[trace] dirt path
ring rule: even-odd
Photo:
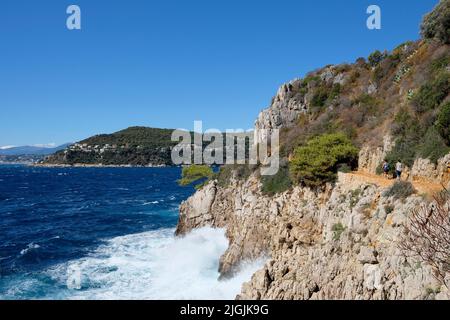
[[[349,174],[358,179],[366,182],[375,184],[383,188],[388,187],[394,184],[396,180],[394,179],[388,179],[384,177],[360,171],[349,173]],[[432,195],[439,192],[443,190],[442,185],[431,182],[424,179],[412,181],[413,187],[417,190],[419,194],[423,194]]]

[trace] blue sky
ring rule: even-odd
[[[130,126],[139,125],[156,127],[193,129],[193,120],[202,120],[206,129],[251,128],[259,111],[267,106],[279,85],[324,65],[353,61],[362,56],[366,57],[376,49],[392,49],[403,41],[419,39],[419,25],[423,15],[439,1],[407,0],[316,0],[312,1],[300,0],[174,0],[170,1],[134,0],[71,0],[41,0],[37,1],[3,0],[0,8],[0,146],[73,142],[100,133],[110,133]],[[71,4],[79,5],[82,11],[82,31],[69,31],[66,27],[66,8]],[[382,30],[371,31],[366,28],[366,9],[371,4],[378,4],[382,10]]]

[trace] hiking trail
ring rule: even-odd
[[[376,175],[361,171],[357,171],[346,174],[352,177],[352,180],[370,183],[377,185],[380,187],[385,188],[392,186],[397,180],[395,179],[389,179],[382,176]],[[431,196],[443,190],[443,185],[424,179],[416,179],[412,180],[403,178],[402,181],[408,181],[412,183],[418,194],[426,194]]]

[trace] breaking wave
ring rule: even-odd
[[[222,229],[201,228],[183,237],[174,237],[174,229],[163,229],[113,238],[86,257],[60,264],[45,271],[45,275],[15,281],[12,294],[17,297],[21,292],[30,292],[30,287],[37,291],[50,285],[60,289],[48,292],[44,299],[77,299],[102,300],[125,299],[211,299],[233,299],[240,291],[243,282],[250,280],[252,274],[264,264],[263,259],[242,264],[239,272],[232,278],[220,281],[218,271],[219,259],[229,245]]]

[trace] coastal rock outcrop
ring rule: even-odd
[[[291,126],[295,124],[300,114],[306,112],[308,108],[307,98],[302,94],[298,92],[298,87],[300,83],[299,79],[282,85],[273,99],[270,107],[264,110],[259,114],[255,123],[255,142],[267,141],[267,135],[270,134],[270,130]],[[259,129],[269,129],[266,131]]]
[[[437,163],[433,163],[430,159],[416,159],[411,169],[410,173],[413,180],[418,181],[426,179],[437,182],[446,186],[450,183],[450,153],[444,157],[438,160]]]
[[[436,127],[436,116],[439,112],[443,118],[444,128],[448,120],[444,105],[450,100],[448,85],[442,85],[433,104],[429,103],[429,91],[436,86],[437,80],[448,83],[448,43],[437,43],[434,35],[419,41],[402,44],[390,53],[375,51],[368,59],[360,58],[355,63],[324,67],[281,86],[268,108],[258,114],[254,131],[256,143],[266,142],[272,130],[281,129],[279,149],[285,165],[280,175],[267,180],[259,176],[258,170],[250,170],[249,175],[227,177],[225,184],[221,179],[211,181],[194,195],[181,204],[177,234],[182,235],[196,228],[206,226],[225,228],[229,246],[220,259],[219,271],[224,279],[237,272],[242,261],[266,258],[266,263],[242,288],[236,299],[450,299],[450,274],[446,271],[436,279],[435,274],[429,265],[405,253],[400,244],[412,212],[421,205],[431,210],[429,195],[442,191],[442,186],[450,183],[450,155],[445,155],[448,145],[446,131]],[[308,148],[305,156],[299,146],[321,149],[310,142],[331,132],[343,132],[359,148],[358,169],[354,172],[356,160],[331,168],[334,179],[326,179],[327,167],[301,173],[305,176],[317,174],[320,181],[309,188],[302,177],[292,177],[290,169],[300,164],[314,168],[308,157],[318,150]],[[412,166],[404,168],[402,178],[414,183],[397,184],[387,192],[395,181],[375,175],[385,157],[398,157]],[[326,156],[328,149],[322,147],[316,162],[321,164],[331,160]],[[440,158],[437,163],[419,158]],[[420,146],[430,146],[426,153]]]
[[[220,261],[220,271],[223,277],[231,276],[241,261],[254,259],[264,256],[268,257],[265,266],[254,274],[250,282],[244,284],[237,299],[425,299],[438,297],[449,299],[447,288],[434,279],[430,268],[413,259],[403,256],[397,243],[408,214],[422,200],[420,196],[414,195],[402,200],[386,197],[380,187],[353,179],[351,175],[340,173],[336,186],[327,185],[321,192],[314,192],[306,188],[296,187],[292,190],[272,197],[262,195],[258,189],[259,180],[254,175],[246,181],[232,180],[228,188],[221,187],[214,181],[182,204],[178,234],[203,226],[225,227],[230,244]]]
[[[384,159],[389,151],[391,151],[394,146],[394,141],[393,143],[392,138],[390,135],[386,135],[383,140],[383,144],[377,147],[365,146],[362,148],[359,154],[358,166],[359,170],[374,174],[376,173],[378,167],[382,164]]]

